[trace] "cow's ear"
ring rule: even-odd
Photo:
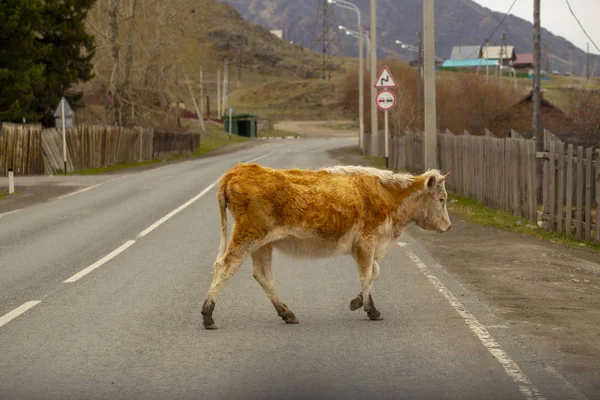
[[[429,190],[433,190],[437,185],[437,179],[435,176],[431,176],[427,179],[426,184],[426,188]]]

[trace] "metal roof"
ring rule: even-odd
[[[480,51],[481,46],[454,46],[451,53],[450,60],[466,60],[478,58]]]
[[[534,57],[533,53],[520,53],[516,55],[516,59],[513,64],[515,65],[522,64],[533,64],[534,62]]]
[[[514,57],[514,46],[488,46],[486,50],[485,46],[482,50],[482,58],[493,59],[500,59],[501,57],[504,59],[510,59]]]
[[[496,66],[499,64],[499,60],[495,60],[489,59],[487,61],[484,59],[472,59],[468,60],[448,60],[443,63],[442,68],[448,68],[455,67],[453,68],[470,67],[478,67],[479,65],[484,66]]]

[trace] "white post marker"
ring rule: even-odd
[[[64,172],[66,175],[67,171],[67,165],[66,144],[66,138],[65,107],[65,101],[64,96],[61,100],[61,113],[62,125],[63,147],[63,154]]]
[[[9,188],[9,194],[13,194],[14,192],[14,175],[13,168],[9,168],[8,170]]]
[[[376,95],[376,106],[385,113],[385,150],[386,168],[389,168],[389,120],[388,111],[394,107],[397,102],[397,95],[389,89],[395,88],[398,86],[396,81],[387,66],[385,65],[376,81],[375,88],[378,89],[383,89]]]
[[[229,139],[231,139],[232,133],[232,122],[233,108],[231,107],[229,107]],[[239,135],[239,132],[238,133]]]

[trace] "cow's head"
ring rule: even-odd
[[[445,181],[449,174],[443,175],[437,171],[433,170],[421,175],[421,179],[417,180],[420,184],[422,181],[421,195],[418,199],[414,213],[414,221],[421,229],[440,232],[446,232],[451,229],[451,224],[446,205],[448,196],[445,187]]]

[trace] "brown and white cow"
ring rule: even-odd
[[[446,207],[447,195],[444,182],[447,176],[436,170],[430,170],[421,175],[399,174],[373,168],[353,166],[339,166],[313,170],[283,170],[267,168],[254,164],[237,164],[221,178],[217,196],[221,219],[221,243],[218,256],[214,265],[213,280],[202,310],[203,324],[206,329],[217,329],[212,316],[216,301],[227,282],[240,267],[248,255],[252,256],[254,276],[273,304],[280,317],[288,324],[298,323],[296,317],[275,291],[271,270],[272,248],[293,256],[318,258],[351,253],[358,266],[362,292],[350,302],[351,311],[363,307],[371,321],[382,319],[373,302],[371,289],[379,274],[378,262],[386,253],[388,248],[410,223],[414,223],[422,229],[440,232],[449,231],[451,224]],[[230,241],[227,245],[227,207],[235,220]]]

